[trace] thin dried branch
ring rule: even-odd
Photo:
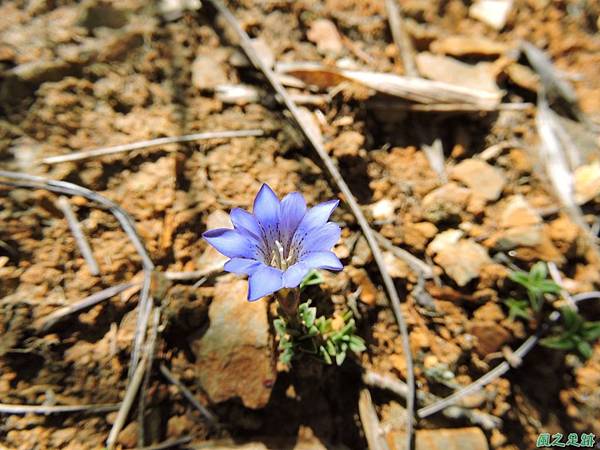
[[[32,189],[44,189],[61,194],[82,196],[105,207],[114,215],[129,238],[141,259],[144,275],[142,286],[142,291],[138,305],[138,311],[146,311],[149,298],[152,273],[155,267],[150,257],[136,231],[133,219],[117,204],[103,196],[91,190],[69,182],[54,180],[18,172],[0,170],[0,178],[7,178],[18,182],[0,181],[1,184]],[[130,379],[134,369],[137,365],[140,351],[145,333],[148,317],[143,314],[138,314],[129,374]]]
[[[56,203],[59,208],[64,214],[71,232],[72,232],[81,253],[89,267],[90,273],[95,276],[100,275],[100,270],[97,262],[94,256],[90,246],[76,217],[67,198],[63,196],[60,196]]]
[[[362,389],[359,395],[358,409],[360,418],[368,445],[369,450],[390,450],[373,404],[370,393],[367,389]]]
[[[597,243],[597,238],[593,234],[586,222],[580,207],[575,200],[574,189],[574,177],[568,162],[566,146],[564,138],[566,132],[551,109],[542,93],[539,97],[536,118],[536,125],[541,143],[539,147],[540,159],[544,164],[545,171],[560,202],[570,217],[583,231],[591,248],[595,251],[596,255],[600,256],[600,250]]]
[[[41,322],[37,325],[35,327],[38,333],[44,333],[50,330],[58,323],[71,315],[93,306],[118,294],[136,285],[136,283],[124,283],[102,290],[84,298],[76,303],[60,308],[49,315],[43,318]]]
[[[547,263],[549,273],[554,282],[561,288],[561,294],[562,298],[566,301],[569,306],[576,311],[579,310],[575,302],[569,292],[564,288],[563,283],[562,277],[555,263],[551,261]]]
[[[426,263],[402,248],[396,246],[388,239],[377,232],[373,232],[375,237],[381,246],[392,253],[397,257],[405,262],[416,272],[423,274],[424,277],[428,279],[433,278],[433,269]]]
[[[262,136],[265,131],[257,129],[252,129],[248,130],[240,130],[207,132],[173,137],[166,137],[113,146],[69,153],[70,154],[49,157],[42,159],[39,163],[46,164],[53,164],[81,160],[148,148],[177,143],[181,143],[201,140],[225,138],[247,137],[254,136]]]
[[[399,51],[400,55],[406,75],[412,77],[418,77],[419,75],[415,61],[415,51],[405,26],[401,11],[395,0],[385,0],[385,4],[390,28],[394,42]]]
[[[184,397],[193,405],[212,426],[218,426],[218,418],[210,411],[203,405],[199,402],[191,391],[178,379],[175,376],[164,364],[160,364],[160,371],[165,378],[179,389]]]
[[[474,425],[482,427],[487,430],[491,430],[502,426],[502,420],[495,416],[473,409],[461,406],[451,406],[440,411],[444,416],[450,419],[465,419]],[[364,383],[370,386],[391,391],[405,399],[408,392],[407,385],[400,380],[389,375],[381,374],[372,370],[366,370],[363,374],[363,379]],[[428,392],[417,390],[417,400],[421,403],[426,405],[434,403],[442,399]]]
[[[138,401],[138,446],[143,446],[145,437],[145,415],[146,397],[151,375],[158,333],[158,328],[160,320],[161,310],[159,306],[154,309],[153,319],[148,341],[148,354],[147,365]]]
[[[400,300],[393,281],[386,268],[383,256],[372,230],[359,205],[335,164],[323,146],[308,129],[304,123],[300,110],[268,66],[258,56],[247,33],[243,30],[235,17],[219,0],[209,0],[234,31],[245,54],[255,67],[261,71],[277,95],[278,99],[288,110],[296,124],[322,161],[327,171],[339,189],[352,212],[355,216],[370,247],[382,277],[402,338],[403,351],[406,359],[407,381],[411,395],[408,396],[407,403],[408,416],[407,421],[407,449],[413,448],[414,426],[415,383],[414,371],[407,326],[400,305]]]
[[[114,448],[118,435],[123,428],[139,390],[145,373],[149,369],[148,364],[152,357],[157,330],[157,325],[152,330],[144,348],[144,352],[127,386],[124,398],[122,402],[116,418],[110,431],[106,443],[107,448],[111,450]],[[151,310],[153,306],[150,301],[147,308]],[[150,315],[151,311],[148,311],[147,315]]]
[[[101,413],[114,411],[120,408],[120,404],[113,404],[63,405],[22,405],[0,404],[0,414],[13,414],[17,415],[24,414],[53,414],[79,412],[90,413]]]
[[[391,73],[338,69],[312,62],[277,63],[277,71],[294,76],[309,84],[316,85],[322,88],[329,88],[337,86],[346,81],[357,83],[375,91],[412,102],[426,104],[471,104],[483,110],[495,109],[500,104],[501,94],[483,90],[479,90],[453,84],[421,78],[401,76]],[[274,75],[273,80],[278,81]]]

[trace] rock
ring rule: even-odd
[[[482,22],[497,30],[501,30],[505,25],[513,4],[513,0],[478,0],[469,7],[469,16]]]
[[[459,163],[451,170],[450,175],[453,179],[460,181],[468,187],[482,195],[487,201],[494,201],[498,199],[506,183],[506,178],[502,171],[490,165],[483,161],[475,159],[468,159]]]
[[[318,19],[312,23],[308,32],[307,31],[307,36],[310,41],[316,44],[319,52],[324,53],[340,53],[343,48],[341,37],[335,25],[332,21],[325,19]]]
[[[503,321],[506,317],[501,307],[497,303],[488,302],[482,306],[477,309],[474,313],[474,318],[478,320],[489,320],[497,322]]]
[[[192,75],[192,84],[198,89],[204,90],[207,89],[215,89],[217,86],[228,83],[228,79],[226,71],[222,63],[224,59],[219,57],[219,51],[216,55],[198,55],[193,62],[191,67]]]
[[[472,89],[481,90],[501,95],[501,91],[496,84],[494,74],[489,63],[467,64],[453,58],[441,55],[436,55],[426,52],[419,52],[416,57],[416,62],[419,72],[424,76],[432,80],[443,82]]]
[[[387,221],[393,220],[395,211],[395,203],[388,199],[383,199],[375,203],[370,206],[372,216],[374,220]]]
[[[541,217],[537,211],[531,207],[524,197],[520,195],[515,195],[509,199],[501,215],[499,225],[501,229],[496,235],[491,238],[495,240],[495,248],[502,250],[508,250],[523,246],[530,247],[534,247],[540,244],[543,238],[543,222]]]
[[[132,448],[136,447],[138,438],[138,425],[136,421],[133,421],[126,426],[118,435],[117,442],[126,448]]]
[[[470,334],[476,337],[475,350],[478,355],[482,358],[491,353],[497,352],[510,340],[511,335],[504,327],[493,321],[489,320],[481,321],[477,320],[466,328]]]
[[[332,149],[334,157],[341,158],[347,156],[353,156],[355,157],[359,155],[359,151],[363,146],[366,138],[361,133],[354,131],[344,131],[326,146],[327,149]]]
[[[365,237],[361,234],[358,238],[352,252],[351,264],[358,267],[363,266],[369,263],[373,259],[371,250],[369,245]]]
[[[246,407],[255,409],[264,407],[268,402],[276,376],[274,358],[269,330],[266,300],[250,303],[246,300],[247,294],[247,282],[229,276],[220,278],[215,287],[215,295],[209,309],[210,326],[204,335],[198,339],[192,338],[190,344],[198,362],[197,369],[200,382],[212,402],[221,402],[238,396]]]
[[[436,226],[428,222],[421,222],[417,223],[406,223],[403,229],[403,242],[418,251],[424,250],[429,240],[437,234],[438,230]]]
[[[586,203],[600,195],[600,161],[596,161],[592,163],[580,166],[575,170],[574,175],[575,199],[580,204]]]
[[[385,266],[389,273],[392,278],[407,278],[410,272],[410,268],[407,263],[400,259],[396,257],[393,253],[389,252],[384,252],[383,257]]]
[[[438,234],[428,246],[427,249],[427,253],[431,255],[435,255],[443,250],[448,247],[456,244],[464,234],[462,230],[450,229],[452,230],[447,230]]]
[[[478,244],[470,240],[461,240],[454,244],[446,246],[435,256],[434,261],[443,268],[447,275],[455,281],[460,286],[464,286],[472,280],[479,277],[479,274],[483,266],[492,262],[485,248]]]
[[[494,56],[503,54],[509,49],[506,44],[488,39],[481,36],[474,37],[457,35],[453,35],[440,38],[431,43],[430,48],[432,52],[456,56]]]
[[[362,290],[361,291],[359,298],[362,302],[368,305],[374,305],[377,299],[378,291],[376,287],[370,279],[366,270],[362,268],[358,269],[350,265],[347,270],[353,283]]]
[[[468,427],[464,428],[441,429],[429,430],[417,430],[415,440],[415,450],[488,450],[488,444],[485,435],[481,429],[476,427]],[[391,450],[406,450],[406,433],[393,430],[387,434],[386,439]]]
[[[162,16],[168,21],[173,21],[178,19],[184,15],[185,11],[195,11],[201,8],[201,4],[200,0],[161,0],[159,4],[159,11]]]
[[[460,186],[457,183],[451,182],[432,191],[425,196],[422,201],[423,217],[431,222],[436,223],[452,220],[459,220],[461,212],[465,210],[470,194],[470,190]]]

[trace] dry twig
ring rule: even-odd
[[[131,378],[134,369],[137,365],[140,351],[145,333],[148,317],[142,313],[147,310],[150,294],[151,277],[154,265],[136,231],[133,219],[117,204],[103,196],[91,190],[69,182],[54,180],[22,173],[0,170],[0,177],[18,181],[9,182],[0,180],[0,184],[31,189],[44,189],[61,194],[82,196],[105,207],[114,215],[129,238],[141,259],[144,273],[138,311],[143,312],[138,315],[134,339],[129,376]]]
[[[461,406],[450,406],[441,411],[444,416],[451,419],[465,419],[474,425],[480,426],[487,430],[491,430],[502,426],[502,420],[495,416],[476,410]],[[363,380],[366,385],[391,391],[403,398],[408,394],[408,389],[405,383],[394,377],[378,373],[372,370],[366,370],[363,375]],[[421,404],[431,404],[441,400],[440,398],[430,393],[423,391],[417,390],[417,398]]]
[[[375,237],[383,248],[391,252],[397,257],[405,262],[416,272],[423,274],[424,277],[428,279],[433,277],[433,270],[429,265],[405,250],[396,246],[388,239],[377,232],[374,232]]]
[[[120,406],[120,404],[108,404],[74,405],[22,405],[0,404],[0,414],[53,414],[77,412],[92,413],[102,413],[117,410]]]
[[[257,54],[247,33],[243,30],[235,17],[219,0],[209,0],[235,32],[245,53],[254,66],[262,72],[277,95],[278,99],[288,109],[294,121],[320,158],[329,174],[334,181],[357,220],[370,247],[381,274],[402,338],[403,351],[406,359],[407,377],[407,383],[412,394],[407,397],[407,409],[408,413],[407,426],[407,435],[408,449],[413,448],[414,424],[415,382],[413,365],[407,326],[401,310],[400,300],[392,279],[386,268],[382,253],[366,218],[347,184],[341,175],[337,167],[322,144],[306,126],[302,118],[302,113],[272,71],[261,59]]]
[[[396,0],[385,0],[385,4],[392,37],[400,54],[406,75],[413,77],[418,77],[419,75],[415,61],[414,55],[415,53],[412,43],[405,27],[401,11],[396,2]]]
[[[261,130],[255,129],[243,130],[221,131],[198,133],[187,135],[172,137],[166,137],[131,143],[76,152],[63,155],[48,157],[41,160],[40,163],[45,164],[52,164],[82,160],[90,158],[103,156],[164,145],[210,139],[261,136],[265,133]]]
[[[367,389],[362,389],[359,395],[359,401],[358,405],[360,418],[368,445],[369,450],[389,450],[389,447],[386,441],[385,436],[380,423],[372,401],[370,393]]]
[[[114,448],[118,435],[122,429],[128,416],[143,379],[145,373],[149,368],[149,362],[152,360],[154,348],[154,344],[156,337],[158,325],[158,320],[156,320],[150,332],[150,336],[144,349],[144,353],[137,366],[127,386],[124,398],[121,405],[106,442],[107,450],[111,450]],[[147,307],[151,311],[153,306],[151,302],[148,302]],[[149,316],[152,312],[148,311],[146,315]]]
[[[100,269],[89,244],[73,211],[67,198],[63,196],[60,196],[56,203],[63,213],[64,214],[69,226],[83,257],[89,267],[90,273],[95,276],[100,275]]]
[[[136,285],[136,283],[125,283],[123,284],[116,285],[95,293],[73,304],[60,308],[47,316],[36,326],[38,333],[42,333],[46,332],[56,325],[56,324],[72,314],[77,313],[112,297]]]
[[[147,366],[138,401],[138,445],[143,447],[145,436],[145,415],[146,397],[154,360],[155,349],[158,333],[158,329],[161,311],[160,307],[156,307],[154,310],[153,320],[149,338],[148,341],[148,353]]]
[[[165,378],[179,389],[183,395],[207,420],[211,425],[216,426],[218,425],[218,418],[198,401],[190,390],[178,379],[172,373],[164,364],[160,364],[160,371]]]

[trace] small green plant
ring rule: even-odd
[[[554,349],[572,351],[576,350],[583,358],[587,359],[591,357],[592,353],[592,348],[591,344],[596,340],[600,338],[600,321],[586,321],[572,308],[565,307],[561,309],[561,313],[563,325],[562,329],[559,334],[542,339],[540,343],[546,347]]]
[[[319,358],[328,365],[334,362],[339,366],[343,364],[349,350],[357,354],[366,349],[364,340],[355,334],[356,329],[351,310],[335,319],[327,318],[323,316],[317,317],[317,308],[311,305],[311,299],[299,305],[297,321],[285,320],[282,316],[274,320],[274,327],[279,338],[280,361],[285,364],[291,363],[292,359],[306,355]]]
[[[559,294],[561,289],[554,281],[547,279],[548,273],[547,267],[545,262],[539,261],[531,267],[530,272],[518,271],[514,271],[509,274],[509,279],[521,285],[526,289],[530,304],[533,310],[537,313],[541,311],[544,303],[544,294]]]
[[[570,351],[577,351],[585,360],[592,355],[592,343],[600,337],[600,322],[585,321],[583,317],[575,310],[569,307],[559,309],[563,324],[555,328],[555,335],[544,338],[540,342],[543,346],[554,349]],[[544,306],[545,294],[559,294],[562,288],[553,281],[548,279],[548,272],[546,264],[540,261],[533,265],[529,272],[515,271],[509,274],[510,279],[524,287],[527,291],[528,301],[511,298],[504,301],[509,310],[509,319],[521,318],[526,320],[530,319],[530,308],[540,317]]]

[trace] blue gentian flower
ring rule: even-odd
[[[206,231],[202,236],[206,241],[221,253],[231,259],[225,263],[224,269],[229,272],[249,275],[248,300],[253,301],[284,288],[296,288],[311,269],[326,269],[336,271],[342,270],[342,264],[331,250],[339,239],[341,231],[338,225],[327,220],[338,204],[338,199],[322,203],[308,210],[303,196],[297,192],[290,193],[280,201],[276,195],[267,184],[263,184],[255,198],[252,214],[240,208],[234,208],[230,214],[234,229],[215,229]]]

